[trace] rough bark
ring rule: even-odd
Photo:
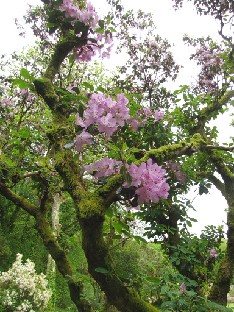
[[[117,277],[111,267],[111,261],[108,253],[108,249],[103,239],[102,229],[104,218],[100,216],[95,216],[92,218],[80,218],[80,224],[82,229],[83,239],[83,248],[85,252],[88,262],[88,266],[89,272],[98,283],[103,291],[104,291],[108,299],[108,302],[113,305],[118,309],[123,312],[154,312],[159,311],[158,309],[140,299],[138,295],[135,291],[130,288],[126,287],[122,281]],[[105,273],[101,273],[96,270],[99,268],[103,268],[108,271]]]
[[[227,235],[227,248],[226,253],[224,259],[221,264],[215,281],[210,292],[209,299],[223,305],[227,306],[227,293],[229,292],[232,278],[234,269],[234,192],[233,194],[234,186],[234,180],[230,181],[225,187],[226,193],[226,198],[228,203],[227,224],[228,228]]]
[[[54,194],[53,199],[52,209],[51,218],[52,228],[56,237],[57,237],[59,229],[59,209],[62,202],[62,198],[60,194],[59,193],[55,193],[57,194]],[[51,276],[49,277],[55,279],[55,273],[56,265],[54,260],[51,256],[51,254],[48,254],[47,266],[47,270],[46,274]]]
[[[227,238],[227,250],[223,261],[221,264],[216,278],[211,289],[208,299],[215,302],[227,306],[227,293],[229,292],[234,266],[234,196],[233,192],[234,186],[234,180],[233,172],[231,172],[229,166],[225,165],[224,159],[216,154],[212,147],[207,144],[203,150],[209,155],[211,160],[224,181],[223,183],[213,176],[208,173],[206,177],[209,179],[210,175],[210,181],[221,191],[222,195],[226,198],[228,205],[227,223],[228,227]],[[205,128],[206,123],[219,114],[220,110],[227,105],[234,96],[234,90],[228,90],[221,98],[214,102],[212,102],[198,112],[197,117],[198,122],[194,128],[190,130],[190,134],[199,133],[205,141],[210,142],[206,135]],[[219,149],[225,151],[223,147]],[[233,151],[233,147],[228,150]]]
[[[226,199],[228,204],[227,223],[228,228],[227,235],[227,247],[224,259],[221,264],[219,268],[217,276],[214,282],[209,295],[209,299],[217,303],[227,306],[227,295],[229,291],[233,275],[234,269],[234,191],[234,176],[225,165],[221,158],[214,155],[214,153],[211,153],[211,159],[215,164],[224,181],[224,182],[220,190],[221,190]],[[217,187],[220,186],[216,183]]]

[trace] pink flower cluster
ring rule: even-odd
[[[77,114],[76,124],[83,128],[82,132],[76,136],[76,148],[78,152],[82,151],[84,145],[92,145],[92,135],[88,131],[88,127],[92,125],[96,126],[99,132],[104,134],[105,138],[110,138],[118,129],[126,124],[130,124],[131,128],[135,131],[141,126],[144,126],[148,118],[153,117],[155,122],[163,118],[164,112],[157,110],[152,112],[150,108],[144,108],[139,111],[136,118],[130,116],[129,112],[129,108],[127,107],[128,99],[122,94],[118,94],[116,101],[109,97],[110,96],[106,97],[103,93],[92,94],[90,99],[88,103],[88,106],[84,112],[83,117]]]
[[[96,38],[93,38],[96,42],[89,40],[87,42],[84,46],[77,48],[74,50],[75,54],[75,60],[78,62],[89,62],[97,53],[98,52],[101,58],[109,58],[110,56],[111,49],[113,45],[112,43],[112,39],[110,35],[110,33],[108,33],[104,35],[102,34],[98,34],[97,33]],[[104,47],[105,45],[105,51],[104,49],[103,51]]]
[[[205,88],[207,92],[211,93],[215,92],[217,88],[217,84],[216,80],[217,74],[221,73],[222,69],[221,67],[223,62],[221,58],[220,58],[218,54],[222,52],[218,49],[213,50],[209,47],[204,45],[202,45],[196,52],[194,59],[198,61],[198,64],[202,66],[201,71],[199,75],[199,81],[200,87]]]
[[[154,110],[152,113],[151,109],[146,107],[147,108],[142,108],[138,113],[138,114],[135,119],[131,117],[129,121],[130,124],[133,130],[137,131],[139,127],[143,127],[148,119],[148,118],[153,117],[155,122],[159,121],[160,120],[164,117],[165,113],[164,112],[159,110]]]
[[[154,112],[154,116],[155,122],[159,121],[160,120],[164,117],[165,113],[164,112],[159,110],[155,110]]]
[[[102,58],[109,57],[111,49],[113,45],[112,42],[112,38],[109,31],[104,33],[105,34],[99,33],[94,33],[99,27],[99,18],[94,8],[90,2],[86,3],[86,9],[81,9],[76,4],[75,6],[73,0],[64,0],[60,7],[60,11],[65,11],[65,16],[74,20],[78,20],[86,25],[93,34],[92,40],[87,40],[86,44],[78,48],[74,49],[75,54],[75,58],[77,62],[87,62],[91,60],[96,54],[98,51]],[[81,33],[76,35],[81,37]],[[107,48],[103,51],[104,46]]]
[[[84,166],[84,170],[91,174],[95,173],[94,174],[95,179],[96,178],[105,177],[111,176],[111,175],[119,173],[120,169],[122,165],[122,161],[118,161],[107,157],[104,157],[104,158],[92,164]]]
[[[60,9],[61,11],[65,11],[65,15],[66,17],[76,19],[82,22],[86,25],[90,27],[94,30],[98,28],[98,24],[99,18],[95,10],[95,9],[90,2],[87,2],[86,7],[85,9],[80,9],[79,6],[75,5],[74,4],[73,0],[63,0],[62,5],[61,3]]]
[[[128,101],[124,94],[117,94],[117,101],[115,101],[109,97],[106,97],[104,94],[100,93],[98,94],[92,94],[91,99],[89,100],[87,109],[84,112],[83,118],[82,119],[78,113],[77,116],[76,124],[84,128],[83,132],[76,137],[76,146],[78,151],[81,151],[84,144],[90,145],[92,142],[92,135],[87,132],[87,128],[91,125],[96,125],[100,133],[104,133],[105,137],[108,138],[114,134],[117,131],[118,127],[123,127],[128,119],[130,119],[129,108],[127,107]]]
[[[218,256],[218,254],[215,248],[213,248],[208,251],[210,255],[210,257],[215,258],[219,257]]]
[[[0,100],[0,106],[3,108],[8,107],[6,106],[11,107],[13,106],[13,105],[10,99],[6,98],[2,100]]]
[[[186,181],[186,176],[181,170],[180,164],[176,163],[171,160],[170,159],[167,163],[167,167],[172,171],[179,183],[184,184]]]
[[[12,118],[14,117],[14,113],[18,111],[17,110],[14,103],[9,99],[7,98],[2,98],[4,99],[0,99],[0,106],[1,122],[5,122],[6,124],[10,122],[9,117]]]
[[[152,159],[148,159],[147,163],[142,163],[139,167],[134,164],[132,164],[127,168],[129,173],[131,177],[131,182],[129,183],[126,182],[122,185],[125,187],[130,187],[132,186],[137,188],[136,192],[134,193],[138,195],[138,202],[139,204],[152,202],[156,203],[162,198],[166,200],[169,194],[168,192],[170,188],[166,180],[166,171],[160,166],[155,163],[153,163]]]
[[[156,203],[162,198],[167,199],[169,192],[170,187],[166,181],[166,171],[160,166],[152,162],[152,159],[148,159],[147,163],[142,163],[139,167],[134,164],[127,166],[127,170],[131,177],[131,183],[125,182],[123,183],[123,187],[127,188],[130,187],[135,187],[136,189],[135,193],[138,197],[138,205],[151,202]],[[96,179],[103,177],[107,177],[119,173],[122,166],[122,161],[119,161],[106,157],[92,164],[84,166],[84,170],[89,173],[94,175]]]

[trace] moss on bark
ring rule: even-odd
[[[104,219],[103,217],[97,215],[79,218],[83,236],[82,243],[88,263],[88,268],[89,272],[97,282],[106,295],[109,303],[117,307],[121,312],[158,312],[159,310],[151,305],[140,299],[138,295],[134,290],[127,287],[122,282],[115,274],[112,268],[107,246],[104,241],[102,230]],[[107,271],[104,273],[98,272],[97,268],[102,268]]]
[[[217,156],[214,152],[210,152],[212,162],[213,161],[217,168],[224,181],[223,186],[223,196],[224,194],[228,204],[227,223],[228,227],[227,236],[227,247],[224,259],[220,266],[217,276],[214,282],[209,295],[209,299],[215,302],[227,306],[227,294],[230,289],[230,285],[232,280],[234,267],[234,191],[234,176],[229,169],[225,164],[221,157]]]

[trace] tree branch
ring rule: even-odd
[[[87,40],[87,31],[83,32],[81,37],[77,37],[76,35],[66,34],[66,36],[61,38],[59,42],[57,44],[55,48],[54,54],[52,56],[50,62],[44,75],[44,78],[46,78],[50,81],[53,81],[54,78],[56,74],[57,74],[62,63],[69,53],[76,47],[81,47],[86,44]]]
[[[217,170],[222,177],[226,185],[227,184],[229,183],[229,182],[234,180],[234,175],[232,171],[229,168],[224,162],[223,158],[215,153],[213,150],[209,150],[211,151],[208,151],[211,161],[213,162],[217,169]]]
[[[225,184],[218,179],[218,178],[213,175],[209,175],[208,177],[208,181],[209,179],[214,185],[221,193],[224,197],[226,197]]]
[[[210,120],[213,116],[214,112],[218,114],[220,109],[224,106],[228,104],[232,97],[233,99],[234,95],[234,90],[229,90],[218,100],[216,102],[209,104],[199,112],[195,118],[197,118],[198,121],[196,126],[192,129],[192,133],[202,132],[201,131],[201,129],[204,129],[205,123]]]
[[[191,139],[190,142],[183,142],[175,144],[168,145],[160,147],[157,149],[153,149],[145,153],[143,157],[135,163],[138,167],[142,162],[146,162],[150,157],[159,164],[161,164],[166,161],[185,155],[191,155],[196,152],[203,149],[206,145],[205,141],[201,137],[199,134],[195,134]],[[98,189],[97,194],[102,197],[105,204],[107,206],[114,202],[118,199],[116,196],[116,192],[119,187],[121,187],[124,181],[124,177],[121,173],[109,178],[105,185]]]
[[[36,217],[37,214],[39,209],[38,208],[37,206],[29,202],[28,200],[23,197],[18,195],[9,189],[4,183],[0,182],[0,192],[3,196],[11,201],[16,205],[22,208],[31,215],[35,217]]]
[[[232,152],[234,150],[234,146],[229,146],[231,147],[225,146],[220,146],[210,145],[206,145],[205,149],[206,148],[208,150],[219,150],[228,151]]]

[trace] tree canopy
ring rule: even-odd
[[[195,49],[191,57],[200,69],[196,83],[170,91],[165,82],[176,80],[180,67],[174,59],[169,42],[156,33],[152,15],[142,12],[126,11],[118,0],[108,0],[110,11],[105,18],[100,19],[93,4],[84,0],[42,0],[41,6],[32,7],[25,17],[26,23],[30,24],[37,39],[37,45],[22,54],[12,54],[11,60],[2,58],[1,66],[2,70],[0,99],[1,129],[0,152],[1,234],[6,247],[3,254],[9,255],[6,239],[20,219],[35,229],[34,234],[43,246],[43,258],[46,249],[55,262],[57,268],[68,285],[70,296],[78,311],[95,311],[94,302],[86,295],[87,275],[104,292],[107,304],[115,306],[119,311],[133,312],[174,311],[196,311],[224,311],[232,279],[234,262],[234,207],[233,142],[220,145],[217,139],[217,128],[210,126],[209,122],[228,110],[233,103],[233,66],[234,50],[233,39],[227,28],[233,26],[233,1],[193,1],[199,14],[209,14],[220,22],[220,34],[222,42],[217,43],[211,38],[196,38],[184,37],[184,42]],[[134,239],[140,243],[145,240],[134,232],[134,227],[141,221],[147,222],[146,235],[160,245],[172,267],[161,260],[164,265],[170,267],[167,280],[160,280],[155,270],[150,278],[143,280],[144,290],[139,285],[135,266],[131,266],[132,279],[124,266],[128,252],[118,254],[116,247]],[[192,205],[185,195],[193,185],[199,185],[200,194],[207,193],[211,185],[215,186],[228,202],[227,224],[228,228],[225,251],[221,246],[223,235],[221,228],[207,227],[199,238],[189,233],[189,227],[194,220],[188,217],[187,212]],[[116,41],[120,55],[124,48],[128,61],[112,75],[104,69],[100,59],[109,57]],[[76,273],[83,271],[75,261],[73,254],[87,264],[87,274]],[[140,262],[140,252],[134,256],[134,250],[129,244],[129,255]],[[155,295],[145,296],[150,282]],[[184,1],[173,1],[178,10]],[[6,286],[3,282],[0,291]]]

